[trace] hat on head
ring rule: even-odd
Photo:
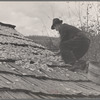
[[[54,26],[58,24],[60,24],[64,21],[57,19],[59,18],[54,18],[53,21],[53,25],[52,23],[51,29],[55,29]]]

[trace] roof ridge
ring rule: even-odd
[[[14,25],[4,23],[0,22],[0,25],[9,27],[14,29],[16,26]]]

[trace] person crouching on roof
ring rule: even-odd
[[[69,25],[65,23],[63,25],[63,21],[57,18],[54,18],[53,21],[53,25],[52,23],[51,29],[54,30],[54,29],[59,32],[60,36],[60,46],[59,44],[60,52],[61,56],[63,61],[67,64],[74,65],[76,61],[77,61],[85,55],[85,54],[88,50],[90,43],[90,39],[86,37],[87,36],[83,33],[85,32],[83,32],[77,28],[71,25]]]

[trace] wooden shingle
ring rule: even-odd
[[[26,38],[21,34],[15,30],[13,25],[5,24],[0,23],[0,28],[0,76],[0,99],[34,99],[32,98],[41,99],[45,99],[72,98],[81,98],[79,97],[86,98],[93,97],[95,98],[100,97],[100,86],[93,83],[87,79],[87,74],[82,72],[72,72],[67,69],[60,61],[61,60],[58,56],[54,56],[52,52],[48,50],[44,47],[43,46],[36,43],[31,40]],[[62,64],[62,67],[56,66],[52,67],[48,66],[48,64],[52,64],[54,62],[60,65]]]

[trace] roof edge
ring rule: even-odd
[[[15,25],[7,24],[0,22],[0,25],[9,27],[15,29],[16,26]]]

